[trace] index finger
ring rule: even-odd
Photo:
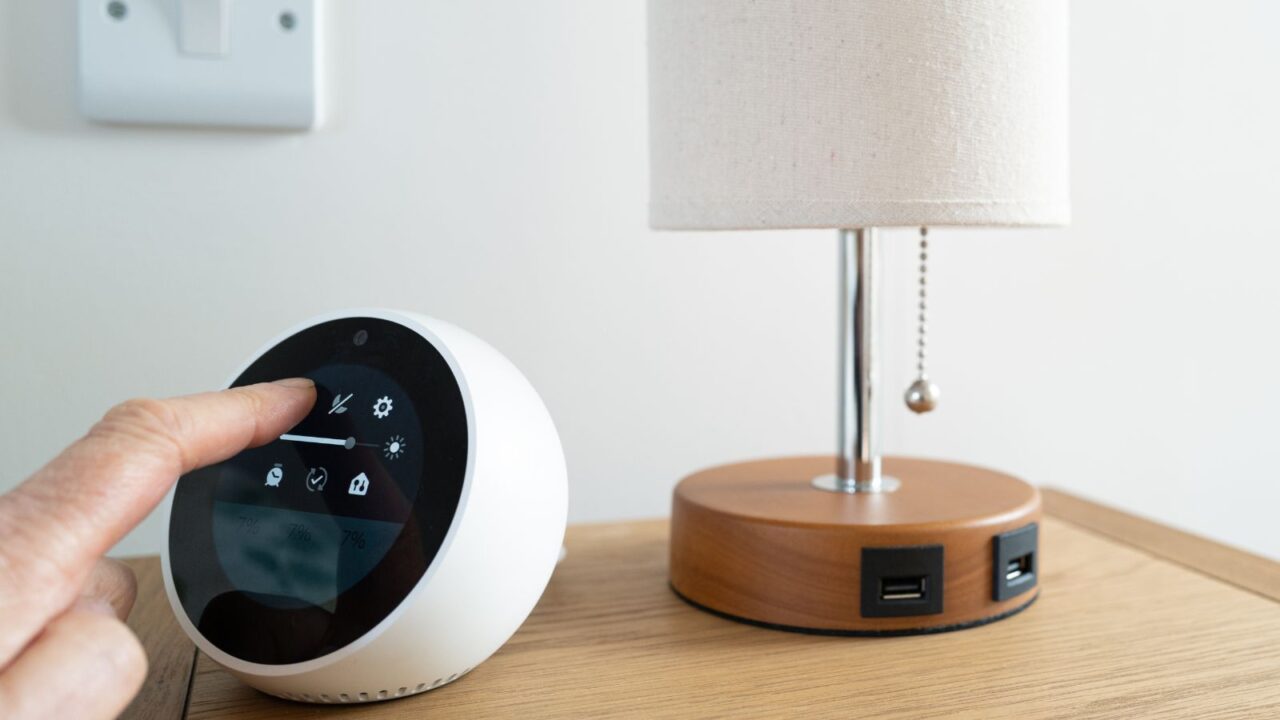
[[[13,491],[0,498],[0,524],[7,536],[0,550],[0,615],[7,619],[0,631],[0,668],[47,622],[73,602],[96,560],[150,512],[182,473],[229,458],[248,447],[267,443],[299,422],[315,403],[314,383],[303,378],[164,400],[132,400],[113,408],[90,432]]]

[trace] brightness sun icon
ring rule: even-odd
[[[403,437],[398,435],[393,435],[384,445],[384,455],[389,459],[396,459],[402,456],[405,450],[405,441]]]

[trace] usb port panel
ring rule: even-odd
[[[992,599],[998,602],[1005,601],[1029,591],[1036,587],[1038,579],[1038,525],[1032,524],[994,536],[993,549]]]
[[[921,546],[867,547],[861,550],[861,616],[866,617],[899,617],[937,614],[943,612],[943,547],[939,545]]]

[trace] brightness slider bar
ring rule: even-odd
[[[338,446],[350,449],[356,445],[355,440],[352,436],[345,439],[333,438],[327,438],[311,436],[287,434],[280,435],[280,440],[298,442]]]

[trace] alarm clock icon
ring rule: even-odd
[[[301,375],[315,381],[321,401],[297,425],[275,440],[179,478],[168,505],[168,537],[162,560],[166,590],[179,624],[203,654],[254,688],[289,700],[319,703],[357,703],[409,696],[457,681],[499,649],[529,616],[555,570],[568,512],[565,459],[551,416],[534,388],[513,364],[481,339],[443,321],[394,310],[367,309],[334,313],[300,324],[264,346],[228,383],[237,386]],[[281,489],[286,464],[299,476],[299,485]],[[361,412],[337,412],[355,397]],[[330,476],[342,485],[325,490]]]

